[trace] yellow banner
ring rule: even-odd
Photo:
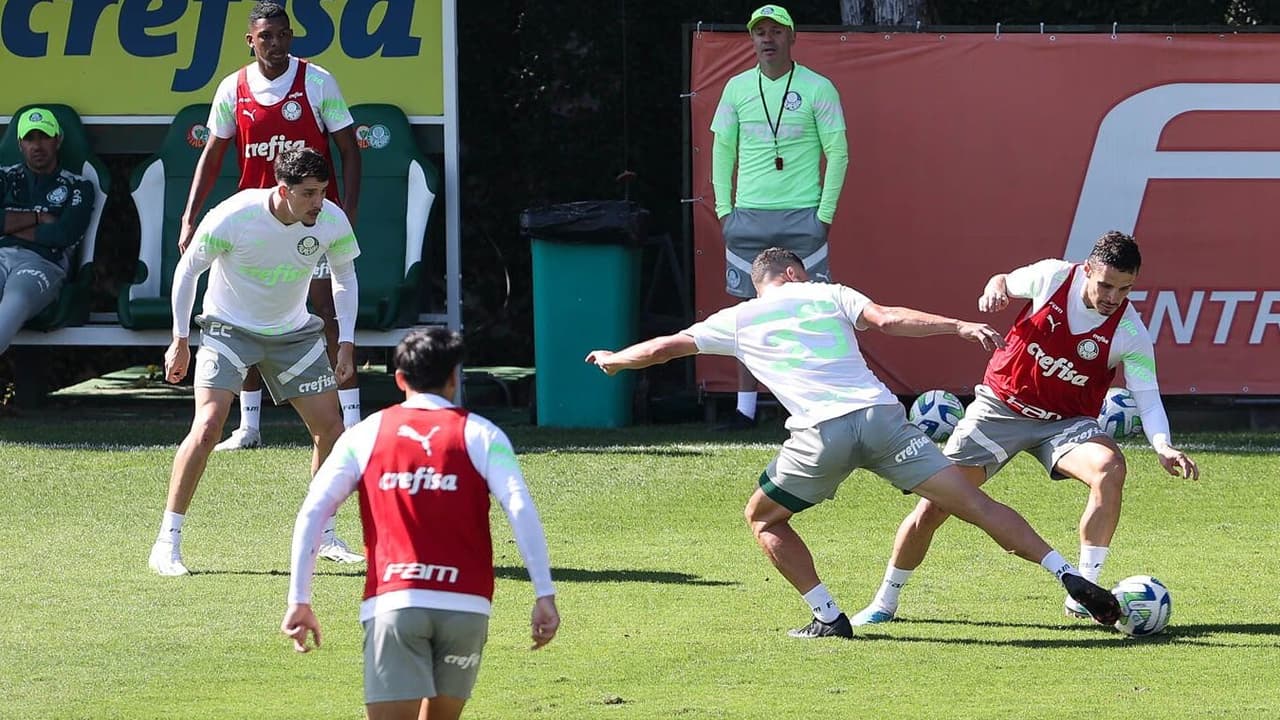
[[[27,102],[66,103],[83,115],[171,115],[187,104],[209,102],[220,79],[253,60],[245,39],[252,0],[2,0],[0,14],[0,95],[8,106],[0,108],[0,114],[8,114]],[[314,61],[334,74],[349,104],[383,102],[399,105],[407,115],[441,116],[444,110],[441,0],[292,0],[284,3],[295,31],[292,54]]]

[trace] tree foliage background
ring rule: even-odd
[[[475,362],[532,364],[532,312],[529,244],[518,233],[518,215],[523,208],[567,201],[623,198],[623,187],[614,179],[626,169],[637,173],[630,196],[651,211],[651,231],[670,233],[688,261],[682,230],[682,136],[684,79],[682,65],[685,23],[743,24],[761,0],[696,0],[672,4],[633,0],[490,0],[458,3],[465,320]],[[1003,24],[1106,25],[1250,26],[1280,22],[1280,2],[1229,0],[1060,0],[931,0],[925,4],[925,24],[989,26]],[[783,3],[800,25],[841,25],[840,0],[792,0]],[[646,262],[646,283],[654,272]],[[869,6],[863,17],[877,17]]]

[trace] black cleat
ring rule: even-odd
[[[1061,581],[1070,597],[1082,605],[1099,624],[1110,626],[1114,625],[1121,617],[1121,608],[1115,597],[1107,590],[1074,573],[1069,573],[1062,576]]]
[[[827,637],[838,637],[848,639],[853,637],[852,627],[846,614],[842,613],[831,623],[825,623],[815,618],[806,626],[788,631],[788,636],[796,638],[809,639]]]
[[[733,415],[727,422],[714,426],[713,430],[718,432],[748,430],[756,427],[758,421],[753,417],[748,417],[736,410]]]

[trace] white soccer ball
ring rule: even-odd
[[[935,389],[927,391],[918,396],[909,408],[908,419],[936,442],[943,442],[949,437],[964,414],[964,407],[957,396],[948,391]]]
[[[1123,580],[1111,591],[1121,606],[1122,618],[1115,624],[1116,628],[1127,635],[1138,637],[1149,636],[1160,632],[1168,625],[1172,610],[1171,595],[1165,585],[1152,576],[1136,575]]]
[[[1132,394],[1126,388],[1110,388],[1105,396],[1098,420],[1103,430],[1114,438],[1119,439],[1138,433],[1142,427],[1142,421]]]

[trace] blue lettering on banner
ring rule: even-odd
[[[90,56],[102,17],[108,6],[119,5],[116,35],[121,48],[130,55],[147,59],[178,54],[178,32],[153,34],[148,31],[170,25],[182,18],[193,7],[198,7],[198,17],[190,64],[175,71],[170,89],[174,92],[191,92],[204,87],[213,79],[222,53],[222,40],[232,3],[240,6],[246,0],[75,0],[71,7],[63,56]],[[421,37],[410,34],[416,0],[350,0],[344,5],[336,32],[343,52],[350,58],[385,57],[416,57],[421,50]],[[55,0],[5,0],[0,15],[0,41],[8,52],[17,57],[36,58],[49,56],[49,32],[35,32],[31,22],[36,6]],[[311,58],[329,49],[335,37],[334,19],[321,6],[322,0],[295,0],[285,3],[298,33],[293,49],[294,55]],[[370,18],[378,5],[385,7],[384,17],[375,29],[368,31]]]

